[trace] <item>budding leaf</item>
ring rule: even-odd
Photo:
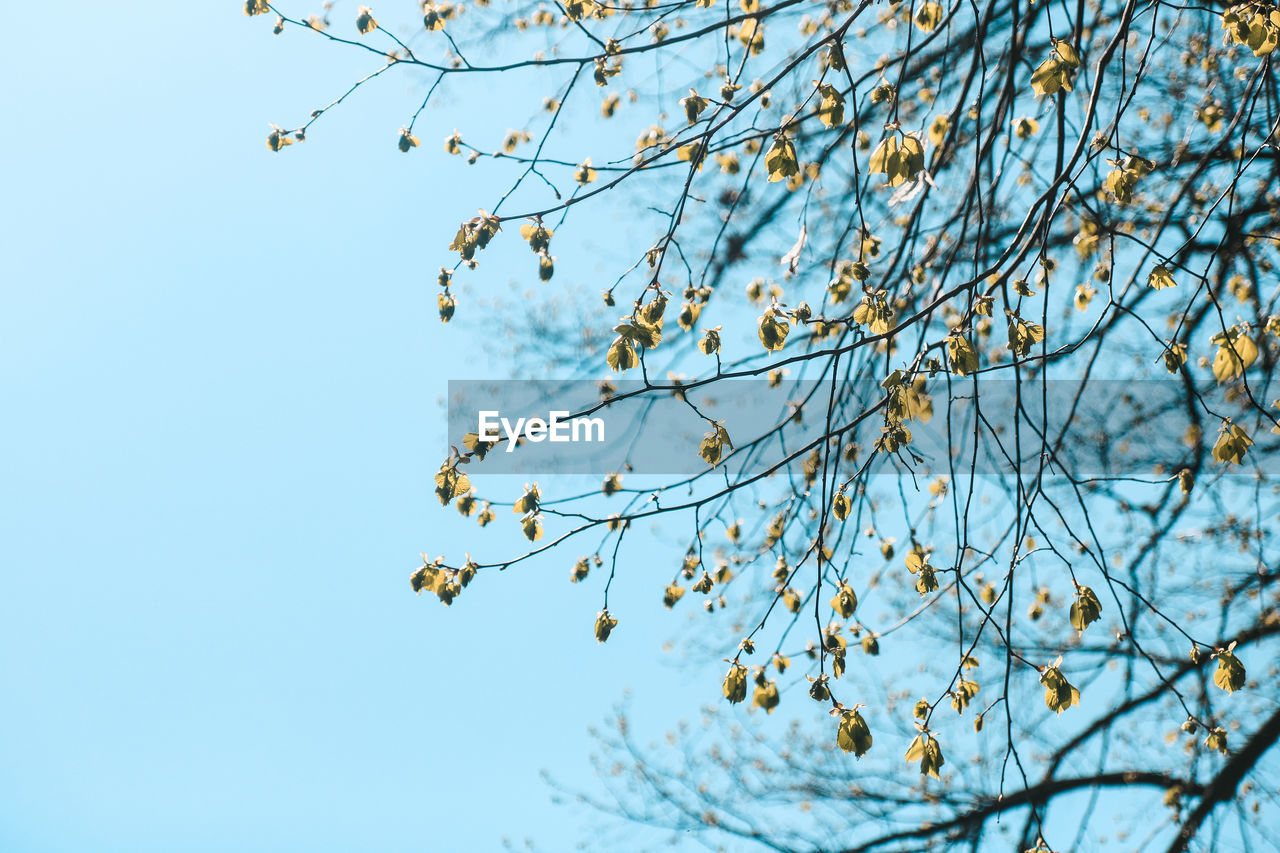
[[[785,344],[786,337],[789,333],[790,327],[784,316],[772,308],[759,318],[758,336],[763,346],[771,352],[781,350]]]
[[[747,667],[734,662],[726,675],[722,686],[723,694],[730,703],[739,703],[745,700],[747,681]]]
[[[544,531],[540,519],[540,515],[536,513],[530,513],[522,519],[522,532],[529,541],[536,541],[542,537]]]
[[[1226,420],[1220,430],[1219,437],[1212,450],[1213,458],[1220,463],[1229,462],[1236,464],[1241,464],[1249,446],[1255,444],[1242,428]]]
[[[402,128],[400,134],[398,141],[398,148],[403,153],[408,153],[412,148],[420,146],[420,140],[412,134],[408,128]]]
[[[1076,590],[1076,597],[1068,612],[1071,625],[1079,632],[1083,632],[1088,626],[1100,618],[1101,606],[1094,592],[1088,586],[1078,586]]]
[[[526,485],[525,491],[519,499],[513,504],[513,512],[516,514],[522,514],[536,512],[538,508],[540,499],[540,491],[539,487],[536,483],[531,486]]]
[[[1246,678],[1246,671],[1244,666],[1232,652],[1224,651],[1217,654],[1218,666],[1213,678],[1215,685],[1230,694],[1244,686]]]
[[[832,607],[842,618],[847,619],[852,615],[857,606],[857,598],[851,586],[846,582],[841,582],[836,595],[832,598],[830,603]]]
[[[1009,317],[1008,330],[1009,349],[1017,356],[1023,357],[1027,355],[1034,344],[1043,340],[1045,334],[1043,326],[1031,323],[1015,315]]]
[[[948,358],[952,371],[958,375],[962,376],[976,372],[979,366],[978,356],[971,344],[963,335],[953,334],[946,339]]]
[[[463,495],[471,489],[471,483],[466,473],[458,470],[456,463],[452,464],[445,462],[435,476],[436,493],[442,505],[446,505],[455,498]]]
[[[719,351],[721,342],[719,332],[720,326],[713,329],[706,329],[704,337],[699,341],[698,346],[699,350],[705,355],[710,355]]]
[[[708,104],[705,98],[701,97],[695,90],[691,88],[689,97],[680,100],[680,104],[684,109],[689,125],[696,124],[700,115],[706,108]]]
[[[358,9],[357,26],[358,30],[362,35],[367,34],[377,28],[378,24],[369,7],[361,6]]]
[[[1214,749],[1225,755],[1229,752],[1227,744],[1227,731],[1221,727],[1217,727],[1210,731],[1209,735],[1205,739],[1204,744],[1207,748]]]
[[[619,336],[612,344],[608,350],[606,356],[607,365],[615,372],[621,372],[639,366],[639,356],[633,343],[624,336]]]
[[[779,134],[775,138],[772,146],[766,155],[765,164],[769,174],[768,181],[773,182],[782,181],[799,173],[799,166],[795,147],[792,141],[784,134]]]
[[[837,745],[846,752],[852,752],[859,758],[869,750],[873,743],[873,738],[865,721],[857,710],[847,710],[842,713],[837,732]]]
[[[606,608],[599,613],[595,622],[594,629],[595,636],[598,642],[602,643],[606,642],[610,635],[612,630],[617,626],[618,620],[610,615]]]
[[[940,780],[938,770],[945,762],[938,741],[926,732],[922,732],[912,742],[905,755],[907,763],[919,762],[919,770],[922,775],[928,775]]]
[[[1069,683],[1056,666],[1050,666],[1041,674],[1040,681],[1045,687],[1044,699],[1047,707],[1058,714],[1072,706],[1079,706],[1080,691]]]
[[[914,17],[914,22],[918,28],[926,32],[933,32],[941,22],[945,13],[943,7],[935,2],[926,2],[921,4]]]
[[[869,172],[885,174],[888,186],[896,187],[914,179],[924,167],[924,155],[922,142],[917,137],[910,135],[900,135],[890,134],[881,143],[872,154],[869,163]]]
[[[1213,361],[1212,370],[1215,378],[1221,383],[1239,376],[1257,360],[1260,351],[1250,336],[1233,327],[1212,337],[1212,342],[1219,345]]]
[[[1069,43],[1055,40],[1053,51],[1047,59],[1039,65],[1032,75],[1031,82],[1033,91],[1036,96],[1052,95],[1062,91],[1072,91],[1075,73],[1081,63],[1078,55]]]
[[[1169,269],[1163,265],[1157,265],[1150,273],[1148,279],[1148,286],[1155,290],[1159,290],[1174,287],[1176,284]]]
[[[780,698],[776,681],[771,681],[764,685],[757,685],[753,695],[753,705],[762,708],[770,715],[780,702]]]
[[[820,119],[828,129],[844,123],[844,97],[833,85],[823,83],[818,85],[818,91],[821,97],[818,113]]]
[[[733,447],[726,429],[722,424],[716,424],[713,430],[706,433],[700,445],[699,452],[700,457],[713,466],[721,460],[724,447]]]

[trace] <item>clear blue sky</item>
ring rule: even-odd
[[[369,67],[369,61],[290,32],[288,46],[222,0],[138,8],[96,3],[49,4],[9,15],[41,20],[14,33],[3,53],[0,293],[0,543],[0,672],[6,699],[0,703],[0,849],[5,851],[488,850],[529,835],[544,849],[567,849],[592,831],[596,819],[573,807],[553,806],[539,770],[590,790],[587,726],[601,721],[627,685],[665,722],[715,698],[715,680],[693,687],[659,658],[677,623],[657,605],[653,577],[634,588],[651,605],[602,649],[589,638],[599,589],[569,586],[565,560],[514,571],[470,591],[451,611],[409,592],[417,551],[459,552],[457,514],[438,509],[429,481],[441,457],[444,380],[476,376],[477,357],[457,348],[465,331],[438,325],[432,276],[459,216],[457,178],[428,177],[428,159],[395,151],[395,133],[421,96],[420,79],[388,76],[281,156],[266,151],[267,121],[293,124]],[[433,152],[450,129],[429,116],[421,134]]]

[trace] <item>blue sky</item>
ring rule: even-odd
[[[446,379],[504,375],[501,364],[461,347],[467,330],[438,325],[433,275],[458,219],[466,174],[428,175],[428,158],[396,152],[395,134],[421,95],[421,80],[389,75],[315,129],[309,142],[274,156],[263,145],[269,120],[290,125],[368,68],[368,61],[289,33],[286,46],[231,2],[196,2],[143,10],[83,2],[40,9],[46,25],[25,31],[4,51],[3,232],[0,272],[1,532],[5,592],[0,598],[0,727],[7,733],[0,768],[0,848],[7,851],[294,850],[487,850],[529,835],[545,849],[568,849],[597,826],[590,813],[553,805],[539,770],[590,790],[587,726],[600,722],[626,686],[637,690],[637,711],[663,723],[715,698],[716,680],[692,686],[658,652],[677,622],[657,606],[653,579],[623,579],[655,606],[634,616],[605,648],[590,640],[599,589],[568,585],[568,561],[542,562],[476,586],[451,610],[412,595],[407,581],[421,551],[456,553],[462,546],[460,519],[437,506],[429,480],[440,462],[444,421],[438,406]],[[433,153],[450,129],[429,114],[421,134]]]

